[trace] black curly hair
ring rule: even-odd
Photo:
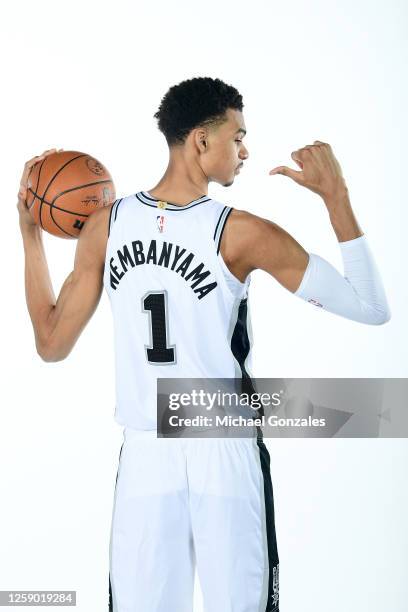
[[[216,127],[226,121],[225,112],[230,108],[242,111],[243,107],[242,96],[234,87],[225,83],[221,80],[208,77],[196,77],[181,82],[169,89],[161,101],[158,111],[153,115],[158,121],[158,128],[164,135],[169,146],[183,144],[190,131],[195,128],[206,125]]]

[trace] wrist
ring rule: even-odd
[[[354,214],[349,197],[347,188],[343,193],[340,192],[330,198],[325,200],[331,224],[339,242],[353,240],[364,234],[360,227]]]
[[[42,233],[42,229],[38,224],[34,223],[27,222],[23,220],[20,219],[20,228],[23,238],[28,237],[41,238]]]
[[[335,214],[343,209],[347,208],[351,208],[351,206],[348,189],[344,182],[340,185],[329,194],[322,196],[323,199],[328,210],[329,214]]]

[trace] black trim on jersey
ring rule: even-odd
[[[268,599],[264,612],[279,612],[279,561],[275,525],[273,490],[270,469],[270,458],[268,450],[263,441],[262,429],[257,426],[257,444],[259,449],[261,466],[264,486],[265,515],[267,538],[267,545],[269,564]],[[245,367],[245,361],[250,351],[250,342],[247,328],[248,298],[242,298],[239,305],[237,319],[231,339],[231,350],[240,366],[242,375],[241,392],[250,395],[256,392],[253,382]],[[264,414],[263,408],[256,411],[260,417]]]
[[[113,210],[115,205],[117,201],[118,200],[115,200],[112,205],[109,216],[108,229],[108,236],[110,235],[111,225],[111,219]]]
[[[265,513],[269,567],[268,596],[265,612],[279,612],[279,559],[276,534],[274,506],[273,489],[270,471],[270,456],[267,448],[262,440],[258,438],[257,443],[259,450],[261,466],[264,484],[264,491]]]
[[[111,585],[110,572],[109,574],[109,582],[108,599],[109,603],[108,612],[113,612],[113,606],[112,589]]]
[[[115,200],[111,208],[109,217],[108,236],[110,235],[110,232],[113,225],[116,220],[118,207],[124,198],[120,198],[120,199]],[[112,221],[113,211],[114,207],[115,209],[115,214],[113,219]]]
[[[214,235],[213,237],[215,241],[216,237],[216,236],[219,224],[221,220],[223,214],[225,210],[228,206],[226,204],[222,210],[219,216],[215,229]]]
[[[228,218],[232,211],[232,206],[225,216],[221,229],[220,234],[218,241],[217,250],[217,254],[219,253],[220,249],[221,241],[222,237],[225,227],[226,222]]]
[[[123,199],[124,198],[120,198],[116,207],[115,215],[114,219],[114,223],[116,221],[118,209]]]
[[[231,349],[234,356],[240,365],[242,376],[245,381],[243,385],[247,386],[254,392],[253,384],[249,374],[245,367],[245,362],[250,350],[250,344],[247,326],[247,306],[248,298],[242,298],[239,305],[237,319],[231,339]]]
[[[207,197],[205,193],[203,195],[197,198],[196,198],[187,204],[185,205],[178,205],[171,202],[167,202],[167,204],[170,204],[174,206],[181,206],[183,207],[192,204],[205,197]],[[159,202],[160,200],[149,195],[147,195],[147,192],[141,191],[143,192],[138,192],[142,194],[142,196],[151,201],[155,202]]]
[[[166,211],[179,211],[192,208],[198,205],[202,204],[211,200],[212,199],[204,195],[199,198],[185,205],[177,205],[166,201],[167,206],[165,208]],[[141,191],[134,194],[137,199],[142,203],[147,206],[155,208],[159,208],[157,204],[159,200],[150,197],[146,195]],[[156,202],[156,204],[151,204],[145,201],[145,199],[151,202]],[[201,199],[205,197],[207,199]]]
[[[231,350],[240,367],[242,376],[241,385],[241,393],[246,393],[250,396],[257,391],[250,376],[245,367],[245,362],[250,350],[250,343],[247,326],[248,298],[242,298],[238,308],[238,315],[231,339]],[[264,416],[263,406],[255,410],[258,417]],[[257,426],[257,438],[262,439],[263,435],[261,427]]]

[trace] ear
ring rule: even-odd
[[[208,135],[206,130],[202,128],[201,128],[194,130],[194,140],[195,144],[201,153],[204,153],[207,149],[208,144],[207,137]]]

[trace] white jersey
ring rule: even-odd
[[[114,327],[116,394],[115,420],[121,425],[138,430],[155,430],[157,421],[157,378],[249,378],[251,339],[251,330],[248,306],[249,275],[243,284],[229,271],[220,253],[220,245],[225,223],[232,208],[205,195],[182,207],[155,199],[147,192],[141,192],[116,200],[111,209],[103,282],[111,303]]]

